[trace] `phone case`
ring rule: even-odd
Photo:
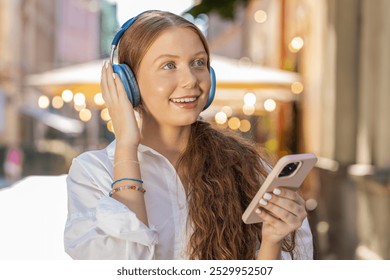
[[[272,192],[274,188],[280,187],[293,189],[297,190],[301,185],[308,174],[314,166],[317,161],[315,154],[309,153],[305,154],[298,154],[288,155],[281,158],[279,160],[267,177],[257,193],[242,216],[242,220],[247,224],[258,223],[263,221],[255,212],[259,205],[260,200],[266,192]]]

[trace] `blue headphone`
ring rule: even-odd
[[[120,39],[124,33],[142,14],[147,13],[152,11],[146,11],[130,19],[123,24],[113,39],[111,48],[110,61],[114,72],[118,75],[122,82],[126,91],[128,98],[133,106],[136,107],[140,102],[141,97],[140,92],[135,76],[133,72],[129,66],[125,64],[113,64],[114,54]],[[210,66],[210,71],[211,85],[207,102],[203,110],[207,109],[211,104],[215,96],[216,80],[214,69]]]

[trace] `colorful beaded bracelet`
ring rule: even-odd
[[[112,197],[113,194],[117,192],[125,189],[129,189],[139,191],[142,193],[145,193],[146,191],[142,186],[126,185],[127,186],[123,186],[115,188],[109,192],[109,196]]]

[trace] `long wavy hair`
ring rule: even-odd
[[[260,155],[255,145],[233,134],[218,131],[206,122],[199,120],[192,125],[188,145],[178,161],[176,168],[185,186],[188,201],[189,217],[188,222],[192,233],[189,239],[188,250],[190,259],[253,259],[261,241],[261,224],[246,225],[242,222],[241,217],[245,209],[258,190],[267,173],[265,167],[260,159]],[[125,63],[132,69],[136,77],[141,62],[148,49],[161,33],[168,28],[180,26],[194,31],[199,37],[209,58],[209,49],[206,39],[202,33],[195,25],[181,17],[168,12],[154,11],[141,15],[124,34],[121,39],[118,50],[118,57],[119,63]],[[295,244],[293,233],[283,244],[282,249],[292,254]],[[142,105],[136,110],[142,111]]]

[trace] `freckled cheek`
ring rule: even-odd
[[[210,76],[206,76],[201,80],[200,85],[201,90],[205,93],[209,93],[209,91],[211,87],[211,80]]]
[[[175,86],[169,79],[165,78],[160,78],[158,79],[151,79],[152,82],[145,84],[144,85],[140,87],[141,93],[142,96],[144,100],[153,100],[157,101],[162,102],[165,100],[168,101],[176,87]]]

